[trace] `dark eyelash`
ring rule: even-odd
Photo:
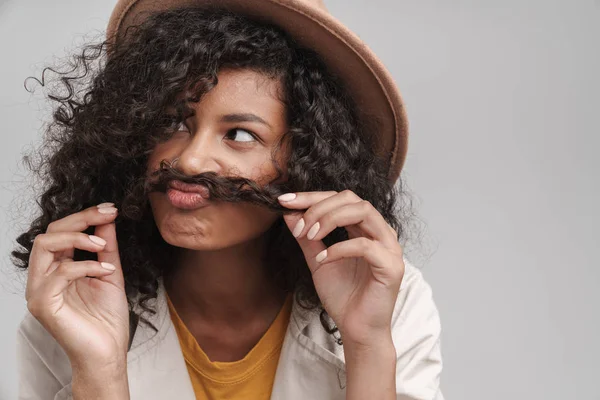
[[[228,130],[226,136],[229,135],[230,132],[237,130],[241,130],[246,132],[250,134],[255,140],[256,141],[260,143],[261,141],[257,134],[256,135],[253,131],[240,127],[235,127]]]

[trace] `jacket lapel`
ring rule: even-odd
[[[297,400],[310,398],[316,400],[324,399],[341,400],[345,399],[345,392],[346,380],[343,347],[337,344],[332,337],[323,328],[320,321],[319,310],[305,310],[294,299],[290,321],[284,340],[276,373],[270,400]]]
[[[128,377],[131,399],[148,399],[171,398],[181,400],[195,400],[195,395],[176,332],[170,318],[162,281],[160,279],[157,298],[149,301],[149,305],[154,306],[157,312],[153,315],[145,316],[158,329],[157,333],[145,324],[140,323],[135,330],[128,355]],[[140,313],[139,307],[135,312]]]

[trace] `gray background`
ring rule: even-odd
[[[600,376],[598,306],[600,302],[597,252],[599,245],[599,140],[600,3],[589,1],[483,1],[325,0],[330,10],[373,48],[394,75],[406,101],[411,127],[409,154],[403,174],[415,198],[423,232],[421,246],[408,250],[431,284],[442,316],[444,368],[442,386],[447,399],[600,399],[595,379]],[[115,1],[0,1],[0,117],[2,124],[0,201],[2,268],[0,276],[0,355],[0,399],[16,398],[15,331],[25,309],[22,280],[14,274],[8,256],[17,234],[27,221],[14,215],[26,212],[27,204],[13,199],[28,189],[19,161],[21,151],[39,139],[40,126],[50,116],[40,88],[31,96],[22,86],[26,76],[41,74],[41,68],[87,37],[100,37]]]

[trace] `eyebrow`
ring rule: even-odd
[[[226,114],[221,117],[221,122],[256,122],[264,124],[273,129],[271,125],[263,119],[256,115],[251,113],[236,113],[234,114]]]

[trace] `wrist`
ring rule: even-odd
[[[119,369],[122,370],[127,368],[127,357],[128,355],[127,350],[123,349],[120,350],[116,349],[108,350],[101,353],[93,352],[95,353],[90,352],[83,354],[76,355],[67,354],[72,368],[73,370],[77,369],[85,373],[88,371],[92,371],[102,370],[107,373],[110,371]]]
[[[77,374],[84,376],[90,376],[97,375],[110,377],[119,376],[127,372],[127,362],[126,357],[122,357],[118,358],[115,358],[111,360],[94,360],[90,359],[80,360],[70,360],[72,369],[73,377]]]
[[[98,364],[94,365],[90,363],[72,365],[72,391],[74,399],[117,400],[129,400],[129,391],[127,369],[126,361],[108,364]]]
[[[372,331],[358,335],[340,331],[340,334],[345,348],[351,348],[357,351],[372,351],[381,348],[389,348],[389,345],[393,347],[393,343],[391,329],[380,331]]]
[[[344,341],[343,348],[344,346],[344,354],[347,361],[351,363],[355,361],[360,362],[368,362],[378,360],[382,362],[387,359],[391,363],[395,363],[397,355],[395,347],[391,338],[372,343]]]
[[[396,399],[396,393],[395,379],[396,375],[396,349],[390,337],[381,337],[380,341],[373,341],[369,342],[361,341],[356,343],[344,341],[344,354],[346,362],[347,392],[346,399],[350,400],[371,398],[378,399]]]

